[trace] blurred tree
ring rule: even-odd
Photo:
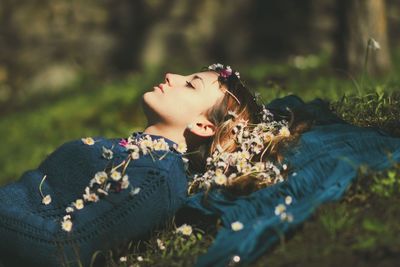
[[[387,20],[385,6],[385,0],[339,0],[337,3],[337,12],[339,24],[337,38],[337,46],[335,59],[337,65],[352,74],[359,74],[363,71],[368,39],[373,38],[379,43],[380,49],[376,51],[369,51],[367,69],[369,74],[378,75],[389,71],[391,65],[391,61],[388,40]]]

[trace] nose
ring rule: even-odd
[[[184,84],[185,82],[185,76],[180,75],[178,74],[166,73],[165,77],[165,81],[170,87],[176,85]]]
[[[170,73],[166,73],[165,78],[165,82],[170,86],[171,86],[172,76],[172,74]]]

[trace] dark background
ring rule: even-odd
[[[355,75],[360,72],[363,65],[366,44],[369,37],[376,39],[382,46],[377,58],[371,58],[371,74],[387,73],[392,63],[392,54],[399,47],[400,37],[400,6],[397,0],[300,0],[238,0],[234,1],[196,0],[191,1],[177,0],[84,0],[0,0],[0,102],[3,107],[13,105],[20,99],[42,92],[59,91],[83,79],[94,79],[98,81],[118,77],[137,71],[146,71],[154,69],[191,70],[219,61],[236,66],[246,66],[263,62],[285,62],[294,61],[301,68],[306,56],[313,55],[304,67],[318,65],[318,58],[327,59],[332,69],[349,72]]]

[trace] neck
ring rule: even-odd
[[[163,124],[159,123],[156,124],[148,125],[143,132],[144,133],[149,134],[162,136],[169,139],[174,142],[180,144],[178,143],[182,143],[186,144],[186,141],[184,135],[184,130],[181,131],[176,129],[177,128],[172,128]]]

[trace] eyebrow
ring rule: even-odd
[[[197,79],[197,78],[201,80],[203,85],[203,88],[205,88],[205,84],[203,78],[197,75],[195,75],[192,80]]]

